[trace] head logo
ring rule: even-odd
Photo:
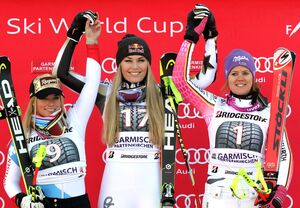
[[[2,63],[0,66],[0,69],[1,71],[6,69],[7,68],[5,64],[6,63]]]

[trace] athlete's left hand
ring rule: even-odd
[[[272,191],[266,202],[261,201],[259,204],[260,204],[260,208],[282,208],[283,206],[284,201],[287,195],[287,191],[285,187],[281,185],[277,186],[276,186]]]

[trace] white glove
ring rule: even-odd
[[[24,197],[23,196],[21,203],[21,208],[44,208],[44,205],[40,202],[32,202],[32,195],[28,195]]]

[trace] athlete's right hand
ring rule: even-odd
[[[85,27],[87,19],[91,20],[90,21],[90,24],[93,25],[98,17],[96,13],[90,10],[86,10],[77,14],[74,18],[70,28],[69,29],[67,33],[67,35],[68,37],[76,42],[78,42],[80,39],[82,35],[85,30]]]
[[[205,6],[204,5],[196,4],[195,9],[189,12],[187,19],[187,24],[185,33],[184,38],[185,40],[189,40],[195,43],[196,44],[197,43],[199,39],[199,35],[204,31],[208,17],[210,13],[209,9]]]
[[[85,27],[86,44],[96,44],[98,43],[98,39],[101,33],[101,23],[99,19],[98,18],[93,22],[95,23],[91,24],[92,23],[89,18],[86,22]],[[99,16],[98,14],[97,12],[97,16]]]
[[[22,199],[20,206],[20,208],[44,208],[44,206],[42,202],[32,202],[32,195],[26,195],[28,196],[24,196]]]

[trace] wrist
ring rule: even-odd
[[[98,40],[94,40],[86,39],[86,44],[89,45],[97,45],[98,44]]]

